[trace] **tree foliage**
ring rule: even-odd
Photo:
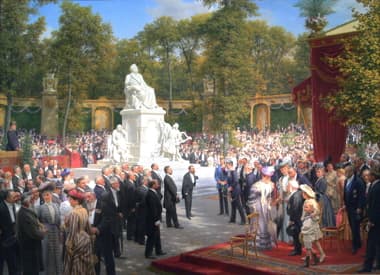
[[[310,47],[308,41],[309,35],[306,33],[302,33],[304,34],[299,35],[296,41],[295,48],[294,59],[295,63],[295,67],[293,80],[294,84],[297,84],[304,80],[304,79],[310,75]]]
[[[96,99],[102,96],[124,100],[124,80],[131,64],[136,63],[148,84],[155,88],[157,97],[164,99],[193,99],[193,109],[185,119],[194,122],[190,128],[194,129],[199,126],[203,116],[212,115],[214,119],[212,124],[213,130],[220,132],[234,128],[238,125],[248,125],[248,101],[255,93],[272,94],[288,92],[297,76],[304,77],[308,69],[307,64],[303,64],[303,46],[281,27],[269,26],[265,21],[252,21],[252,16],[257,15],[257,7],[253,0],[199,0],[206,5],[219,8],[213,12],[178,21],[169,17],[161,17],[150,23],[134,38],[118,40],[113,38],[111,26],[103,23],[101,17],[90,9],[66,0],[61,2],[62,15],[59,20],[59,29],[53,32],[50,38],[41,39],[45,24],[42,17],[29,24],[28,16],[37,10],[38,6],[55,0],[1,0],[2,6],[0,13],[0,92],[12,91],[19,96],[40,95],[42,88],[42,77],[49,72],[53,72],[59,80],[58,88],[59,98],[67,102],[66,110],[58,110],[67,118],[60,122],[64,129],[77,130],[82,129],[81,120],[77,118],[83,115],[78,107],[81,99]],[[204,97],[203,78],[215,80],[217,94],[209,100]],[[178,117],[175,111],[170,119],[175,121]]]
[[[333,6],[336,4],[338,0],[298,0],[294,5],[294,6],[299,8],[300,10],[300,15],[303,17],[316,17],[320,16],[323,17],[330,14],[334,12]]]
[[[281,27],[276,26],[270,27],[265,21],[258,20],[248,22],[249,36],[251,40],[251,52],[255,67],[265,79],[266,84],[265,93],[270,94],[288,93],[291,87],[289,85],[289,79],[295,77],[294,73],[288,69],[292,67],[293,60],[289,59],[295,47],[295,39],[293,35],[287,32]],[[262,93],[265,91],[257,91]]]
[[[91,8],[82,6],[66,1],[61,4],[62,12],[59,21],[60,25],[58,30],[53,33],[53,41],[50,48],[51,64],[51,69],[57,73],[59,81],[59,96],[68,102],[64,125],[66,124],[66,119],[68,119],[69,129],[80,129],[81,125],[78,122],[77,116],[70,115],[70,105],[72,104],[77,107],[75,104],[77,100],[87,98],[89,93],[89,90],[97,85],[99,80],[97,77],[101,68],[112,66],[114,51],[114,47],[112,44],[112,33],[111,28],[108,24],[104,24],[100,16],[92,13]]]
[[[40,92],[41,82],[35,85],[36,81],[34,79],[39,77],[44,66],[44,59],[41,54],[43,50],[40,39],[41,35],[44,31],[45,23],[44,18],[40,17],[30,24],[29,17],[36,14],[38,5],[56,1],[50,0],[39,1],[21,0],[17,1],[9,0],[2,0],[0,3],[0,91],[7,93],[12,92],[20,96],[29,96],[33,94],[31,90]]]
[[[208,77],[215,80],[217,93],[211,100],[211,105],[209,109],[213,116],[212,130],[219,131],[227,131],[233,129],[240,119],[242,113],[248,111],[247,101],[256,89],[257,84],[261,82],[261,77],[254,66],[253,60],[250,55],[250,43],[249,34],[247,26],[247,16],[254,13],[253,4],[249,1],[223,1],[222,8],[216,11],[204,25],[203,30],[205,34],[205,54],[206,60],[204,64],[204,71],[207,72]],[[249,2],[251,5],[246,9],[244,4],[238,7],[237,2]]]
[[[347,125],[361,125],[363,128],[362,133],[365,141],[379,142],[380,138],[380,33],[380,2],[375,0],[357,0],[367,8],[367,12],[363,13],[355,12],[354,17],[359,21],[358,34],[350,40],[345,41],[345,47],[344,54],[340,57],[332,61],[340,70],[343,76],[339,81],[341,85],[341,89],[333,96],[328,97],[328,107],[335,108],[337,116],[344,118]]]
[[[160,58],[160,59],[166,66],[168,88],[169,94],[169,112],[172,107],[173,91],[173,82],[172,61],[177,40],[178,40],[177,22],[171,17],[164,16],[157,19],[152,23],[145,25],[144,32],[148,39],[156,46],[155,49],[156,56]]]

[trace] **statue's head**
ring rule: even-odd
[[[137,73],[138,72],[138,68],[136,64],[132,64],[130,67],[130,71],[134,73]]]

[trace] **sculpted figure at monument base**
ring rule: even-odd
[[[162,152],[163,156],[168,156],[170,160],[174,161],[178,161],[182,158],[180,152],[180,145],[185,142],[192,139],[192,138],[188,136],[185,132],[180,132],[178,123],[174,123],[171,127],[169,123],[164,122],[160,124],[161,134],[161,139],[160,141],[162,145]]]
[[[115,163],[119,163],[127,161],[129,152],[127,147],[128,135],[127,131],[119,124],[113,132],[111,138],[111,150],[109,147],[108,149],[111,153],[111,160]]]

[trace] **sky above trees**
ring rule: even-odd
[[[203,6],[201,1],[197,0],[96,0],[76,0],[72,2],[85,6],[90,6],[93,12],[98,14],[102,17],[104,22],[110,23],[115,37],[121,39],[134,37],[137,33],[143,29],[145,25],[152,22],[159,17],[164,16],[170,16],[177,20],[189,17],[196,14],[208,12],[213,10],[213,8],[209,9]],[[254,18],[266,20],[269,25],[275,25],[284,27],[288,31],[296,35],[306,31],[304,25],[304,18],[299,16],[299,9],[293,6],[296,0],[258,0],[254,2],[259,6],[259,16]],[[339,0],[334,8],[335,13],[328,16],[329,25],[327,29],[344,23],[352,19],[351,12],[352,7],[361,9],[360,5],[354,0]],[[58,19],[61,13],[60,5],[62,1],[58,1],[58,4],[49,4],[39,9],[39,16],[45,16],[47,24],[45,36],[49,36],[52,31],[58,29]]]

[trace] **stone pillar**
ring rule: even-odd
[[[47,74],[43,79],[43,85],[42,100],[41,125],[41,134],[50,137],[54,137],[58,135],[58,112],[57,87],[57,79],[54,78],[54,74]]]
[[[123,109],[120,113],[122,117],[122,125],[128,134],[127,142],[128,152],[129,150],[128,162],[133,163],[151,163],[154,158],[160,152],[160,134],[161,132],[160,127],[161,123],[164,123],[164,116],[166,112],[161,107],[156,109]]]

